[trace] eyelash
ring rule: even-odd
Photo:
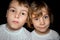
[[[47,16],[44,17],[45,19],[49,17]]]
[[[11,12],[15,12],[15,10],[11,9],[10,10]]]
[[[25,13],[20,13],[23,15],[25,15]]]
[[[21,15],[26,15],[26,12],[22,11],[24,12],[21,12]]]
[[[38,20],[38,18],[35,18],[35,20]]]
[[[45,19],[49,17],[48,16],[44,16]],[[35,18],[35,20],[38,20],[38,18]]]

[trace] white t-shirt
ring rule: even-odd
[[[23,27],[19,30],[15,31],[10,31],[6,26],[6,24],[2,24],[4,25],[0,25],[0,40],[31,40],[29,36],[31,36],[29,34],[31,33],[28,31]]]
[[[60,38],[58,39],[60,40]]]
[[[42,35],[36,33],[35,30],[31,32],[32,40],[59,40],[59,36],[57,32],[53,30],[50,29],[50,32],[48,34]]]

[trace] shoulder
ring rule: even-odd
[[[32,37],[34,35],[36,35],[36,33],[34,29],[31,33]]]
[[[2,24],[1,26],[0,24],[0,34],[4,34],[5,30],[5,28],[6,24]]]
[[[1,24],[0,27],[1,28],[6,26],[6,24]]]
[[[51,30],[51,35],[55,37],[59,37],[58,31],[57,33],[56,31],[51,29],[50,32]]]
[[[31,33],[31,34],[34,33],[35,33],[35,31],[34,29]]]
[[[24,32],[28,35],[31,33],[27,30],[27,29],[23,27]]]
[[[23,27],[23,30],[26,32],[30,33],[27,29]]]
[[[27,29],[23,27],[23,35],[24,35],[26,39],[30,40],[31,39],[30,34],[30,33]]]
[[[57,31],[56,33],[56,31],[51,29],[52,30],[50,30],[52,34],[59,35]]]
[[[7,25],[5,24],[1,24],[0,27],[3,26]]]

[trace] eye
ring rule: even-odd
[[[15,10],[10,10],[13,12],[15,12]]]
[[[15,12],[15,9],[11,8],[8,10],[11,12]]]
[[[38,18],[35,18],[35,20],[38,20]]]
[[[21,15],[27,15],[27,12],[23,11],[21,11]]]
[[[48,15],[44,17],[45,19],[49,17]]]
[[[11,12],[15,12],[15,9],[14,8],[10,8],[9,11]]]
[[[16,11],[12,9],[9,11],[14,12]]]
[[[25,15],[25,13],[22,13],[22,15]]]

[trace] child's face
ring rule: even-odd
[[[42,16],[40,16],[37,18],[35,18],[35,15],[32,15],[32,22],[34,26],[35,30],[41,33],[46,32],[50,24],[50,21],[49,16],[45,8],[42,8]],[[32,12],[35,13],[37,12]]]
[[[20,5],[19,4],[17,1],[14,1],[10,3],[12,4],[9,5],[9,10],[8,8],[6,16],[7,18],[7,22],[9,23],[7,23],[10,28],[13,29],[19,29],[25,24],[28,14],[28,8],[23,5],[24,4]]]

